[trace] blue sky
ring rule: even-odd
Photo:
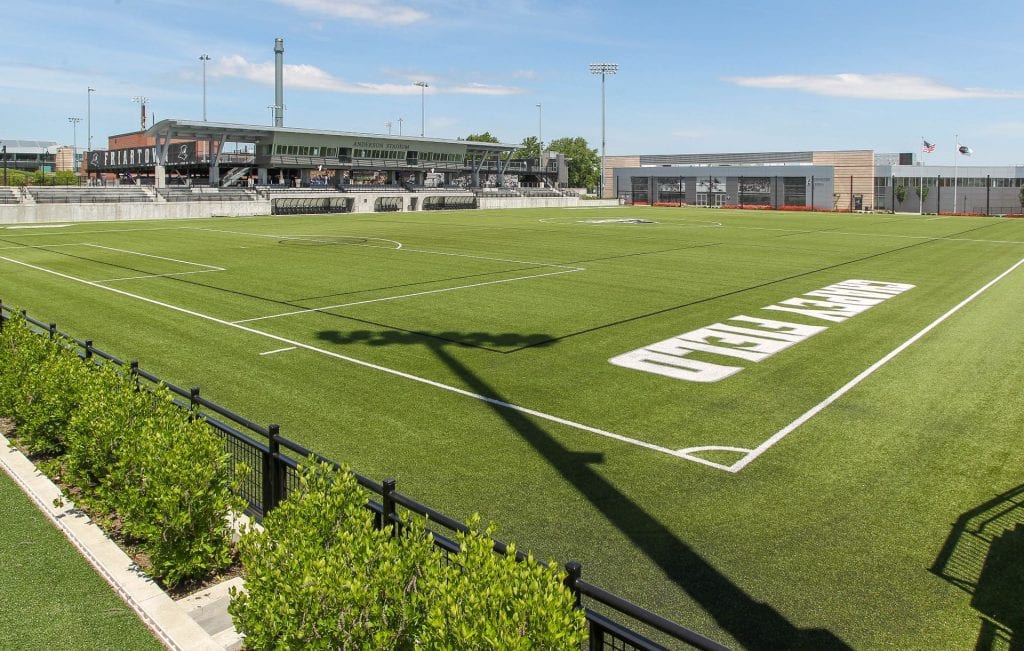
[[[475,0],[262,0],[207,2],[189,0],[9,2],[3,12],[4,47],[0,53],[0,138],[73,141],[72,116],[79,117],[77,145],[86,146],[87,88],[93,86],[91,127],[94,148],[105,146],[106,136],[138,129],[139,105],[130,98],[145,95],[156,118],[202,118],[202,65],[198,56],[207,53],[207,119],[234,123],[268,124],[273,102],[273,44],[276,36],[285,39],[285,126],[376,133],[394,133],[419,134],[422,91],[412,83],[426,80],[426,135],[450,139],[488,130],[507,143],[537,134],[540,115],[545,139],[581,135],[599,149],[601,134],[600,79],[587,71],[591,62],[619,63],[618,74],[607,79],[607,154],[626,154],[853,149],[919,152],[922,136],[939,145],[929,164],[952,164],[955,135],[974,150],[974,164],[1024,164],[1024,3],[1003,1],[853,2],[782,0],[759,2]]]

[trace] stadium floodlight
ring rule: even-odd
[[[404,118],[399,117],[397,120],[399,128],[399,136],[403,136],[403,126]]]
[[[206,63],[212,59],[208,54],[204,53],[198,58],[202,63],[203,70],[202,85],[203,93],[202,97],[203,101],[203,121],[207,121],[206,98]]]
[[[605,123],[605,79],[607,75],[613,75],[617,73],[618,69],[618,64],[610,63],[595,63],[589,65],[590,73],[601,76],[602,84],[601,89],[602,143],[600,184],[598,196],[604,198],[605,178],[605,158],[606,152]]]
[[[425,89],[430,85],[424,81],[418,81],[413,84],[421,88],[421,137],[423,137],[425,132]]]
[[[81,122],[83,118],[77,117],[68,117],[67,119],[73,126],[73,148],[72,171],[77,171],[77,124]]]
[[[141,131],[145,131],[146,127],[146,106],[150,98],[143,96],[135,96],[131,98],[133,102],[140,103],[141,107]]]
[[[388,136],[392,135],[392,122],[390,121],[385,121],[385,126],[388,130]]]

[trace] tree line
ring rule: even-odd
[[[600,157],[597,150],[590,148],[585,138],[579,137],[563,137],[551,141],[547,146],[546,150],[564,154],[568,160],[568,183],[569,187],[588,188],[596,188],[600,178]],[[540,155],[540,144],[536,136],[529,136],[521,141],[520,148],[512,152],[511,159],[536,160]],[[470,134],[464,140],[471,141],[498,143],[500,139],[486,131],[479,134]]]

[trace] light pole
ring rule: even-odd
[[[402,136],[402,127],[404,120],[405,119],[400,117],[397,121],[399,126],[399,136]]]
[[[425,132],[425,89],[430,85],[424,81],[418,81],[413,84],[421,88],[421,137],[423,137]]]
[[[207,121],[206,98],[206,63],[212,59],[205,53],[198,58],[202,62],[203,72],[203,121]]]
[[[81,122],[83,118],[77,117],[68,117],[67,119],[73,126],[73,148],[72,171],[77,171],[77,124]]]
[[[537,103],[536,106],[538,109],[538,163],[540,167],[543,167],[543,159],[542,154],[543,150],[542,129],[542,103]]]
[[[141,131],[145,131],[146,127],[146,105],[150,98],[143,96],[134,96],[131,101],[135,102],[140,103],[141,107]]]
[[[605,126],[605,81],[606,75],[612,75],[617,74],[618,64],[608,63],[597,63],[595,64],[590,64],[589,69],[592,74],[600,74],[602,79],[601,94],[602,136],[602,153],[599,197],[604,199],[605,183],[605,161],[606,149]]]
[[[387,121],[386,120],[385,125],[388,130],[388,136],[392,135],[392,130],[391,132],[392,127],[392,123],[391,121]]]
[[[91,151],[92,147],[91,140],[91,94],[96,90],[91,87],[87,87],[87,150]]]

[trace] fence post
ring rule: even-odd
[[[264,516],[277,506],[280,500],[281,494],[279,467],[279,444],[278,440],[279,430],[279,425],[271,423],[268,427],[269,438],[268,442],[269,452],[264,456],[263,481],[263,512]]]
[[[189,412],[190,412],[189,417],[192,421],[195,417],[195,413],[198,407],[197,400],[199,396],[200,392],[200,387],[191,387],[190,390],[189,401],[190,399]]]
[[[88,360],[92,358],[93,352],[93,340],[85,340],[84,344],[85,354],[85,359]]]
[[[56,339],[57,328],[55,323],[49,323],[49,339],[52,341]]]
[[[2,332],[5,318],[3,314],[4,308],[3,303],[1,298],[0,300],[0,332]]]
[[[577,582],[581,577],[581,564],[577,561],[569,561],[564,565],[567,574],[563,582],[566,587],[574,594],[574,608],[582,608],[581,595],[577,586]]]
[[[399,533],[399,526],[397,521],[395,503],[392,496],[396,489],[396,479],[392,478],[385,478],[382,483],[382,508],[381,529],[386,528],[390,524],[393,526],[392,537],[397,537]]]
[[[136,360],[130,360],[130,374],[133,378],[136,392],[140,391],[141,389],[138,377],[139,366],[139,362]]]

